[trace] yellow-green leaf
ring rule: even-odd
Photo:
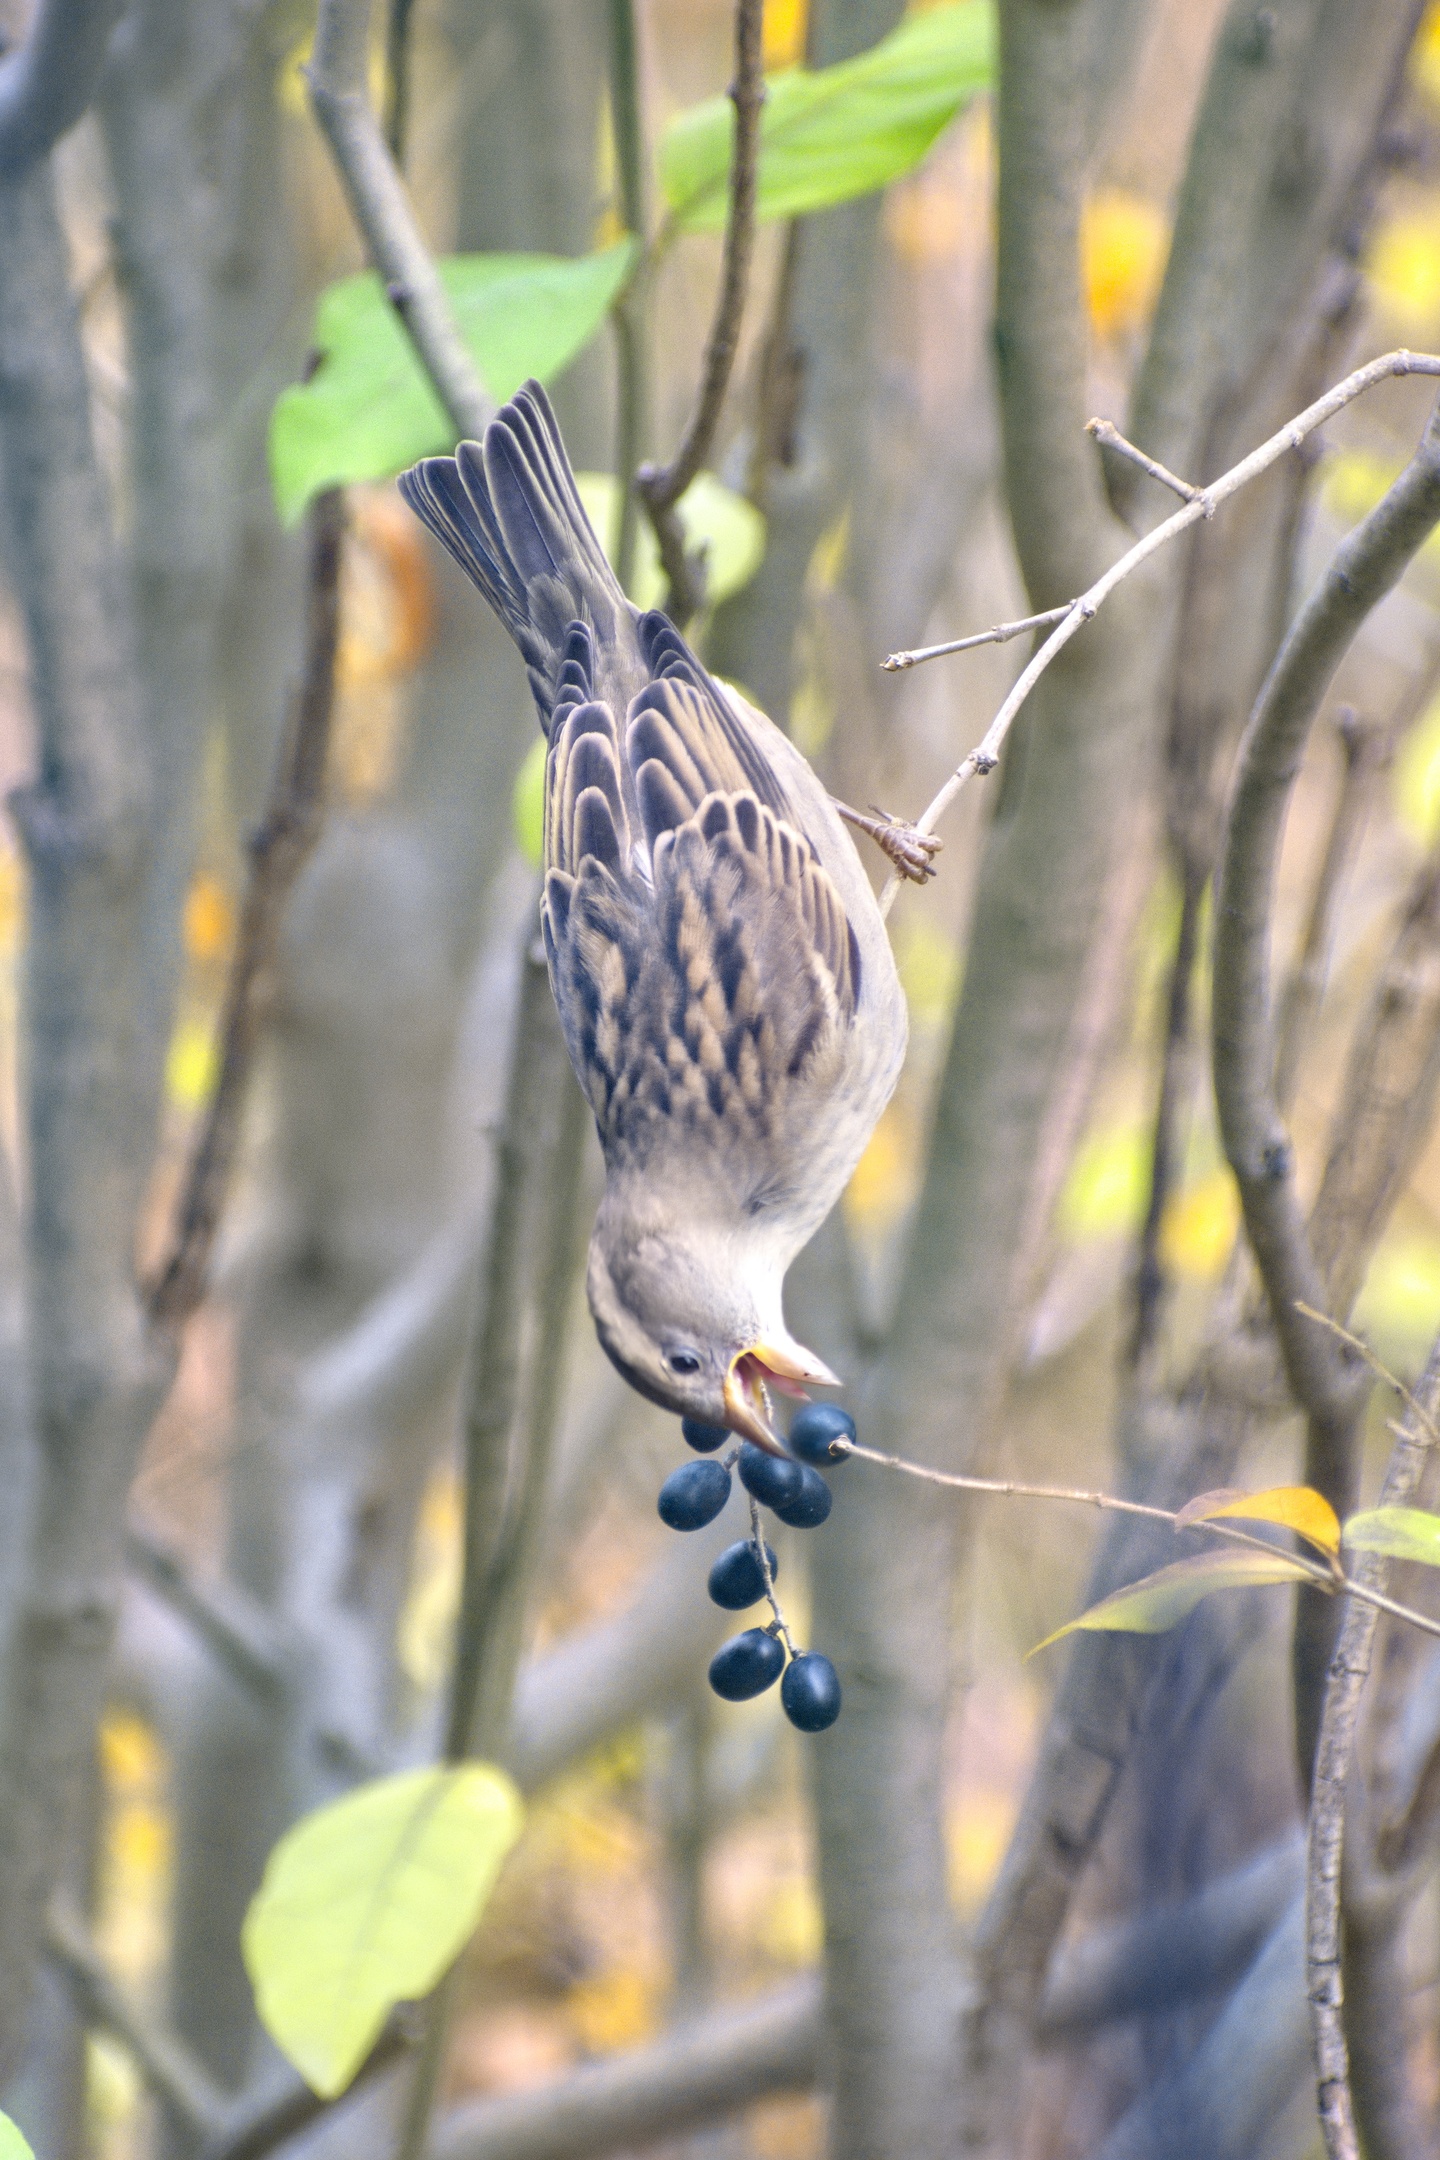
[[[1338,1554],[1340,1547],[1340,1524],[1331,1505],[1321,1494],[1305,1486],[1285,1486],[1251,1494],[1226,1489],[1199,1496],[1177,1512],[1177,1526],[1229,1517],[1265,1522],[1289,1529],[1330,1556]]]
[[[519,1834],[523,1813],[517,1791],[504,1773],[488,1764],[429,1767],[379,1779],[302,1819],[276,1845],[243,1926],[242,1948],[262,2021],[271,2037],[318,2094],[329,2098],[347,2088],[395,2004],[425,1996],[449,1967],[477,1924],[501,1864]]]
[[[8,2115],[0,2113],[0,2160],[34,2160],[32,2149],[22,2132]]]
[[[990,0],[964,0],[911,15],[891,34],[857,56],[823,70],[793,68],[768,78],[761,116],[756,213],[761,221],[801,215],[875,191],[916,167],[965,101],[990,82],[995,27]],[[665,131],[659,157],[662,192],[675,221],[685,230],[718,229],[725,222],[734,121],[729,98],[716,97],[679,115]]]
[[[1150,1634],[1166,1632],[1188,1616],[1203,1598],[1219,1590],[1315,1580],[1310,1568],[1286,1554],[1256,1551],[1217,1550],[1167,1565],[1136,1583],[1109,1596],[1035,1646],[1037,1651],[1076,1631],[1111,1631]]]
[[[704,550],[707,606],[717,605],[742,588],[753,577],[765,554],[766,526],[762,514],[710,472],[700,472],[676,506],[688,548]],[[659,606],[666,584],[650,522],[642,516],[638,530],[630,597],[641,609]],[[617,482],[608,473],[588,472],[577,475],[577,484],[586,512],[608,554],[616,520]]]
[[[455,434],[374,271],[344,278],[326,289],[318,303],[313,342],[321,358],[309,380],[282,391],[272,414],[268,444],[272,486],[281,521],[293,525],[315,493],[332,485],[389,478],[420,457],[450,449]],[[505,400],[531,375],[547,382],[573,359],[599,328],[634,266],[639,244],[629,236],[607,249],[576,259],[534,254],[479,254],[446,258],[437,266],[463,336],[493,397]]]
[[[1402,1506],[1387,1506],[1359,1513],[1346,1521],[1343,1532],[1344,1543],[1349,1548],[1440,1567],[1440,1515]]]

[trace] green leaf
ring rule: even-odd
[[[994,38],[990,0],[965,0],[908,17],[893,33],[854,58],[822,70],[793,69],[767,78],[757,179],[757,215],[761,222],[800,215],[871,193],[915,168],[963,104],[992,80]],[[667,128],[660,147],[660,178],[665,203],[681,230],[720,229],[726,217],[734,119],[729,97],[716,97],[678,116]]]
[[[1166,1632],[1185,1618],[1207,1596],[1218,1590],[1295,1582],[1315,1582],[1313,1572],[1301,1562],[1283,1553],[1216,1550],[1168,1565],[1108,1597],[1034,1647],[1037,1651],[1076,1631],[1112,1631],[1150,1634]]]
[[[512,796],[512,818],[515,834],[525,859],[536,869],[541,865],[543,858],[544,799],[547,746],[544,736],[537,735],[528,751],[517,776]]]
[[[262,2021],[271,2037],[319,2095],[329,2098],[347,2088],[395,2004],[427,1995],[476,1927],[503,1859],[519,1834],[524,1811],[511,1780],[489,1764],[455,1767],[428,1767],[379,1779],[302,1819],[276,1845],[244,1923],[241,1945]]]
[[[707,607],[719,604],[748,583],[763,559],[766,541],[765,519],[747,500],[723,485],[713,473],[701,472],[676,506],[689,549],[705,548]],[[641,609],[659,606],[666,584],[649,520],[641,517],[630,597]],[[580,473],[576,479],[585,509],[607,552],[615,524],[617,483],[609,473]]]
[[[1285,1486],[1251,1494],[1224,1488],[1198,1497],[1177,1511],[1177,1527],[1223,1518],[1261,1521],[1290,1529],[1328,1555],[1339,1554],[1341,1527],[1333,1509],[1323,1495],[1308,1487]]]
[[[32,2149],[22,2132],[8,2115],[0,2113],[0,2160],[34,2160]]]
[[[1440,1515],[1402,1506],[1387,1506],[1356,1514],[1345,1523],[1343,1531],[1344,1544],[1349,1548],[1440,1567]]]
[[[417,360],[376,273],[366,272],[333,283],[319,298],[313,342],[323,358],[308,382],[287,388],[277,400],[270,425],[269,456],[273,491],[281,522],[293,526],[314,494],[332,485],[389,478],[418,458],[452,448],[454,431]],[[438,265],[463,335],[491,394],[503,402],[531,375],[546,382],[563,369],[593,336],[632,270],[639,244],[629,236],[608,249],[577,259],[531,254],[486,254],[449,257]]]

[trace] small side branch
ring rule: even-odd
[[[1279,461],[1355,399],[1383,381],[1416,374],[1440,377],[1440,357],[1398,350],[1375,359],[1343,380],[1135,544],[1065,610],[1054,629],[1021,673],[981,741],[959,765],[916,822],[919,832],[930,832],[969,778],[994,771],[1008,731],[1040,678],[1085,623],[1092,620],[1117,587],[1154,555]],[[1001,641],[987,632],[975,639],[890,658],[898,664],[911,664],[969,644]],[[879,901],[887,915],[902,881],[897,875],[888,881]],[[1016,626],[999,626],[1012,635],[1024,628],[1041,626],[1037,618]]]
[[[111,2033],[132,2057],[148,2085],[187,2129],[205,2139],[217,2134],[226,2120],[226,2098],[177,2034],[153,2021],[126,1997],[117,1986],[78,1915],[58,1900],[50,1913],[46,1931],[46,1952],[64,1975],[84,2023]]]
[[[927,647],[891,653],[881,664],[884,672],[902,672],[926,661],[992,644],[1004,643],[1029,631],[1051,627],[1065,618],[1075,604],[1072,600],[1059,607],[962,637]]]
[[[189,1625],[222,1665],[250,1691],[270,1697],[286,1683],[288,1667],[281,1638],[267,1609],[234,1585],[200,1583],[182,1558],[158,1538],[143,1529],[131,1527],[126,1536],[126,1566]]]
[[[765,94],[762,67],[762,0],[736,0],[736,75],[730,91],[735,119],[721,290],[706,350],[698,401],[679,447],[668,465],[641,467],[635,485],[649,513],[669,585],[665,609],[682,628],[703,601],[703,566],[687,554],[676,506],[709,455],[734,366],[753,256],[760,121]]]
[[[1129,440],[1108,420],[1096,418],[1086,423],[1086,430],[1101,448],[1109,449],[1140,469],[1186,502],[1205,504],[1207,497],[1206,491],[1180,478]],[[1212,498],[1205,515],[1213,514],[1214,503]]]
[[[419,229],[402,180],[369,99],[366,77],[370,0],[321,0],[309,76],[312,109],[329,145],[349,204],[388,296],[459,436],[481,437],[495,408],[465,345],[437,269]]]
[[[244,1103],[263,1015],[263,1001],[287,899],[319,836],[332,717],[339,618],[339,582],[344,526],[343,494],[331,489],[317,498],[311,510],[307,643],[304,679],[294,718],[279,756],[264,817],[250,842],[251,874],[225,1003],[220,1074],[184,1180],[171,1253],[160,1269],[148,1299],[151,1320],[163,1329],[178,1330],[203,1298],[208,1267],[239,1144]]]

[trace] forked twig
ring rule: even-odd
[[[969,778],[993,771],[1013,721],[1043,674],[1085,623],[1093,619],[1113,591],[1148,559],[1249,484],[1361,394],[1385,380],[1411,375],[1440,376],[1440,357],[1400,350],[1381,356],[1357,370],[1292,419],[1227,472],[1193,495],[1176,513],[1151,530],[1066,608],[1054,629],[1023,670],[981,740],[953,772],[916,822],[918,832],[930,832]],[[972,643],[1001,642],[992,632],[950,645],[891,655],[887,667],[902,668]],[[887,916],[902,881],[898,874],[890,877],[880,896],[881,912]],[[1038,621],[1018,626],[997,626],[1011,636]]]

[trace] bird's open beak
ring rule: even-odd
[[[772,1454],[784,1456],[788,1453],[772,1422],[768,1397],[770,1387],[804,1401],[808,1399],[805,1385],[840,1386],[839,1378],[815,1355],[789,1340],[782,1344],[771,1341],[758,1342],[734,1357],[722,1388],[728,1427]]]

